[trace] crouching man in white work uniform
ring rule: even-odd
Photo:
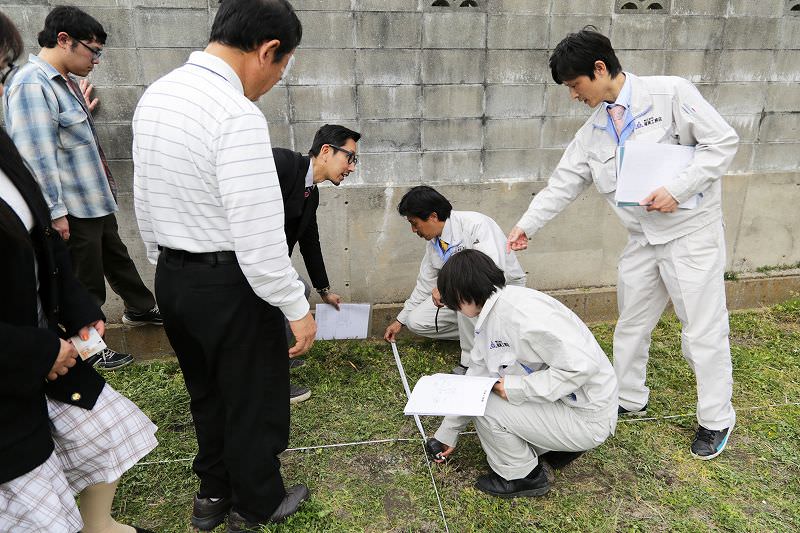
[[[617,381],[610,362],[590,331],[576,315],[557,300],[532,289],[506,285],[503,273],[488,256],[477,250],[466,250],[453,256],[441,269],[437,282],[442,302],[468,317],[477,317],[474,342],[467,375],[498,377],[483,417],[445,417],[432,442],[427,446],[441,449],[440,458],[446,458],[453,452],[459,434],[472,419],[492,472],[477,479],[476,488],[498,497],[539,496],[550,490],[547,475],[539,460],[557,459],[561,466],[584,451],[597,447],[615,432],[617,417]]]
[[[562,39],[549,60],[554,81],[567,86],[572,97],[596,109],[571,142],[544,190],[535,196],[529,208],[508,236],[509,249],[524,250],[530,237],[592,184],[605,196],[629,233],[629,240],[619,260],[617,293],[620,316],[615,330],[613,350],[615,371],[620,384],[619,411],[620,415],[645,415],[650,393],[645,381],[651,334],[670,297],[682,326],[682,352],[697,376],[697,418],[699,425],[690,451],[698,459],[714,459],[724,448],[736,420],[732,402],[732,369],[728,335],[729,329],[724,286],[725,246],[721,208],[721,178],[736,153],[738,138],[734,131],[688,80],[669,76],[639,77],[623,71],[608,38],[589,28]],[[620,207],[613,201],[616,188],[615,149],[629,140],[696,146],[691,164],[670,185],[658,188],[640,202],[640,206]],[[700,204],[692,209],[681,209],[681,204],[697,198]]]
[[[404,326],[417,335],[435,339],[460,339],[461,353],[460,364],[453,369],[453,373],[464,374],[468,365],[474,331],[474,320],[443,307],[438,301],[436,282],[439,271],[454,253],[467,249],[477,249],[486,253],[505,274],[506,282],[511,285],[525,286],[526,276],[514,253],[506,251],[505,235],[493,219],[480,213],[467,211],[453,211],[450,202],[436,190],[427,186],[416,186],[405,194],[398,205],[399,214],[407,218],[414,233],[428,242],[415,287],[395,321],[388,326],[384,338],[391,343]]]

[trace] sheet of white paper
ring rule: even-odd
[[[435,374],[431,376],[423,376],[416,384],[404,409],[405,415],[454,416],[483,416],[492,387],[498,378],[444,374]]]
[[[339,312],[330,304],[316,304],[315,320],[317,324],[316,340],[348,339],[365,339],[368,334],[371,304],[340,304]]]
[[[654,191],[660,187],[669,185],[692,162],[695,149],[691,146],[675,145],[628,140],[622,149],[618,149],[617,158],[617,187],[615,195],[616,204],[621,206],[636,205]],[[678,207],[690,210],[698,205],[699,195],[696,195]]]

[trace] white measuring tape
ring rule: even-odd
[[[435,479],[431,465],[431,461],[425,448],[427,438],[419,416],[415,414],[413,417],[422,439],[423,453],[425,457],[431,480],[437,499],[438,504],[445,528],[446,533],[449,533],[449,527],[446,519],[437,485]],[[411,393],[403,366],[399,354],[396,344],[393,340],[391,345],[396,365],[398,369],[407,398],[410,399]]]
[[[394,356],[395,362],[398,369],[407,399],[410,399],[411,393],[397,347],[395,342],[391,342],[392,351]],[[413,416],[414,420],[423,440],[423,445],[427,438],[419,416],[415,414]]]

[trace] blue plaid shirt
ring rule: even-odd
[[[31,54],[28,61],[13,77],[5,92],[4,103],[6,129],[41,186],[53,220],[68,214],[80,218],[96,218],[113,213],[117,208],[90,124],[88,115],[77,98],[70,90],[63,76],[49,63]]]

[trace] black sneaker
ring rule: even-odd
[[[299,403],[306,400],[310,398],[311,394],[310,389],[294,385],[290,381],[290,404],[294,404]]]
[[[105,348],[100,352],[88,358],[86,362],[96,368],[107,370],[116,370],[126,366],[134,361],[132,354],[117,352],[109,348]]]
[[[219,498],[215,501],[210,498],[202,498],[198,495],[194,495],[193,510],[191,520],[191,525],[201,531],[211,531],[219,525],[223,523],[231,506],[231,499],[227,497]]]
[[[620,406],[618,408],[618,417],[624,417],[628,418],[637,417],[646,417],[647,413],[648,404],[646,403],[640,410],[636,411],[630,411]]]
[[[506,480],[494,472],[480,476],[476,482],[476,488],[488,494],[502,498],[529,497],[541,496],[545,494],[549,491],[550,486],[545,469],[540,464],[524,478],[511,480]]]
[[[152,325],[163,326],[163,320],[157,305],[153,308],[143,313],[138,313],[131,311],[125,311],[122,317],[122,321],[125,325],[133,327],[144,325]]]
[[[305,364],[305,360],[297,358],[291,358],[289,362],[289,369],[295,369],[300,367],[304,365]]]
[[[711,430],[699,425],[696,434],[691,446],[691,455],[696,458],[702,460],[709,460],[715,458],[723,451],[727,444],[729,435],[734,426],[721,430]]]

